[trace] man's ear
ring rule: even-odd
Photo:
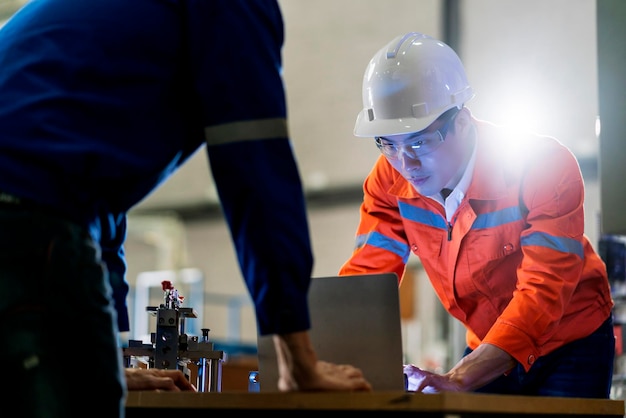
[[[456,116],[454,121],[454,125],[455,133],[461,136],[468,135],[470,131],[472,123],[471,113],[469,109],[465,107],[462,107]]]

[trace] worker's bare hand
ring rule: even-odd
[[[411,364],[404,366],[404,373],[407,377],[407,390],[412,391],[426,393],[437,393],[443,391],[460,391],[462,390],[456,382],[452,381],[445,375],[441,375],[421,369],[418,367]]]
[[[152,369],[130,368],[125,368],[125,375],[128,391],[151,390],[174,391],[196,391],[195,386],[190,383],[183,373],[179,370]]]
[[[283,392],[294,391],[371,391],[372,387],[359,368],[346,364],[336,364],[318,359],[307,330],[279,335],[275,333],[273,337],[279,372],[278,389]]]
[[[366,380],[361,370],[354,366],[346,364],[337,364],[319,360],[316,367],[318,372],[321,377],[321,385],[331,389],[362,390],[368,391],[372,390],[371,384]]]
[[[305,391],[371,391],[373,386],[366,380],[361,370],[351,365],[343,364],[337,364],[324,361],[317,361],[315,368],[310,375],[307,372],[307,377],[299,376],[298,371],[294,370],[294,376],[289,379],[285,379],[281,378],[279,382],[279,389],[282,391],[292,391],[296,390]]]

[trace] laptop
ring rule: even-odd
[[[375,391],[390,390],[405,391],[403,368],[403,351],[399,297],[398,279],[395,273],[321,277],[312,279],[308,297],[312,326],[310,333],[313,345],[320,359],[340,364],[351,364],[361,369]],[[277,392],[278,371],[275,352],[271,336],[258,336],[259,392]]]

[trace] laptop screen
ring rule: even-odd
[[[337,276],[313,278],[309,292],[309,306],[312,324],[311,339],[319,359],[341,364],[351,364],[360,368],[375,390],[397,390],[404,391],[403,354],[398,279],[395,273]],[[278,372],[275,353],[271,336],[258,336],[259,375],[260,391],[265,392],[277,391]]]

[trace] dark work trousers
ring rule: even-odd
[[[112,417],[123,417],[126,388],[123,374],[121,350],[118,345],[116,314],[113,307],[106,269],[101,262],[99,245],[95,243],[84,229],[72,223],[38,211],[5,204],[0,204],[0,349],[4,387],[0,394],[3,405],[16,413],[12,416],[40,418],[66,418],[95,416]]]
[[[615,340],[612,317],[609,317],[597,330],[587,337],[569,343],[535,361],[529,372],[525,372],[523,367],[518,365],[508,374],[499,378],[476,391],[482,393],[508,394],[538,396],[567,397],[594,398],[609,398],[612,382],[615,352]],[[464,355],[470,354],[471,350],[466,348]]]

